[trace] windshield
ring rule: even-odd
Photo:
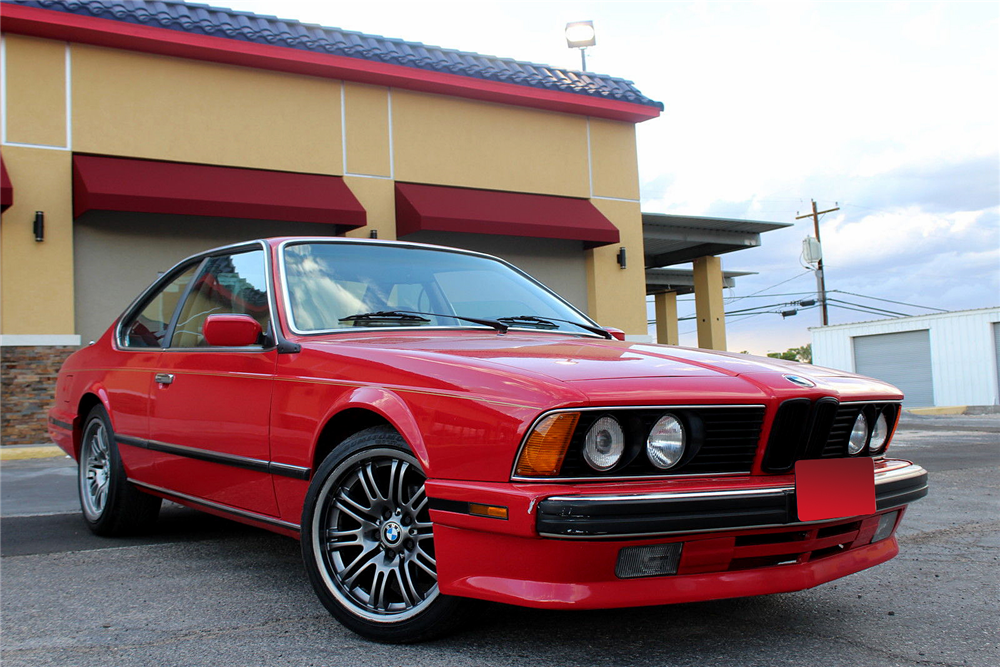
[[[447,316],[452,315],[478,319],[529,318],[507,322],[510,327],[590,335],[570,322],[591,325],[577,311],[545,288],[506,264],[486,257],[418,247],[347,243],[304,242],[287,244],[283,251],[284,277],[293,331],[304,333],[345,329],[381,327],[479,326]],[[400,317],[402,311],[418,311],[423,317]]]

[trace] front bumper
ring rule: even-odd
[[[655,536],[682,533],[773,527],[797,523],[795,486],[784,486],[776,488],[690,492],[550,497],[538,503],[537,529],[540,536],[568,538],[591,538]],[[876,503],[877,511],[903,506],[928,494],[927,473],[919,466],[911,464],[907,467],[880,471],[875,474]]]
[[[889,460],[876,463],[876,514],[809,523],[799,521],[795,512],[794,477],[781,476],[672,480],[668,483],[588,485],[471,483],[430,480],[427,485],[434,527],[440,591],[448,594],[544,608],[606,608],[686,602],[802,590],[887,561],[899,552],[894,533],[908,503],[927,494],[926,471],[906,461]],[[676,574],[622,580],[615,573],[621,550],[631,546],[682,543]],[[509,520],[473,516],[460,511],[471,502],[508,507]],[[895,520],[887,537],[873,541],[882,517]]]

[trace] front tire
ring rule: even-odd
[[[149,528],[156,521],[162,500],[139,491],[129,483],[115,440],[109,417],[103,406],[94,406],[85,420],[81,442],[78,467],[78,490],[84,521],[93,533],[103,536],[118,536],[132,534]]]
[[[353,435],[338,446],[317,469],[306,498],[301,525],[301,546],[307,573],[323,605],[345,626],[366,638],[389,643],[407,643],[430,639],[451,632],[459,622],[458,612],[466,600],[439,594],[433,536],[424,484],[426,477],[401,436],[389,427],[373,427]]]

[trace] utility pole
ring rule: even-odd
[[[822,315],[822,324],[825,326],[829,324],[827,300],[826,295],[824,272],[824,267],[822,257],[820,257],[817,263],[816,273],[818,297],[821,305]],[[814,222],[814,228],[816,241],[821,245],[819,218],[820,215],[840,210],[838,206],[824,211],[818,211],[816,201],[811,199],[812,210],[811,214],[797,216],[795,220],[812,217]]]

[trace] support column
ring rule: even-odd
[[[654,295],[657,342],[661,344],[674,345],[679,345],[679,332],[677,310],[677,292],[659,292]]]
[[[706,256],[694,260],[694,277],[698,340],[698,346],[705,349],[726,350],[725,320],[723,294],[723,276],[720,257]]]

